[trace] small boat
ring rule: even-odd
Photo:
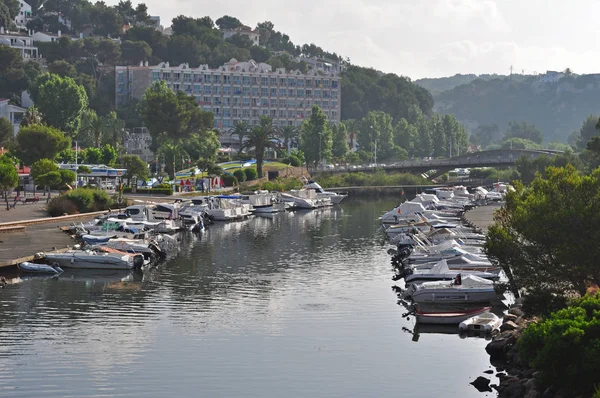
[[[45,254],[45,258],[52,263],[56,263],[63,268],[96,269],[118,269],[125,270],[134,268],[134,257],[126,254],[104,253],[85,250],[69,250],[62,253],[49,253]]]
[[[330,199],[331,203],[335,205],[339,204],[343,199],[347,197],[347,195],[329,191],[325,191],[319,184],[312,180],[307,181],[305,177],[303,177],[305,184],[303,188],[307,190],[315,190],[317,199]]]
[[[458,274],[469,275],[474,275],[484,279],[495,280],[499,277],[500,268],[492,267],[486,271],[463,269],[450,269],[446,260],[442,259],[429,269],[425,268],[411,267],[407,267],[406,272],[405,281],[407,285],[411,283],[419,283],[429,281],[450,280],[454,280]]]
[[[498,294],[496,292],[492,281],[478,277],[474,275],[468,275],[464,277],[459,273],[454,281],[446,281],[424,282],[420,284],[410,284],[404,293],[404,298],[410,298],[416,303],[485,303],[490,302],[498,298]]]
[[[481,308],[477,308],[468,310],[445,312],[429,312],[418,310],[414,313],[418,323],[426,324],[449,325],[455,325],[481,314],[485,313],[491,309],[491,307],[485,307]]]
[[[23,262],[18,264],[18,268],[22,271],[30,273],[47,274],[53,274],[57,275],[64,271],[57,265],[38,264],[29,262]]]
[[[460,322],[459,327],[459,331],[477,331],[481,332],[490,333],[497,329],[499,329],[501,325],[501,319],[496,315],[490,312],[483,312],[485,313],[478,314]]]

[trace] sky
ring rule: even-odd
[[[437,77],[471,73],[480,74],[489,73],[508,74],[512,65],[514,73],[544,73],[548,70],[563,70],[568,67],[576,73],[600,73],[600,52],[593,47],[600,40],[600,31],[597,27],[597,16],[600,12],[600,2],[593,0],[573,0],[569,2],[556,0],[255,0],[251,2],[244,0],[144,0],[151,15],[159,15],[163,26],[169,26],[173,17],[181,14],[196,17],[209,16],[215,20],[224,15],[235,16],[245,24],[254,27],[259,22],[268,20],[274,23],[276,30],[286,33],[295,44],[313,43],[328,51],[350,58],[351,63],[413,78]],[[116,4],[119,0],[107,0],[106,4]]]

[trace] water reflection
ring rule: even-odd
[[[349,200],[339,207],[309,212],[295,212],[255,218],[239,223],[215,224],[201,234],[184,234],[179,252],[165,264],[142,274],[70,272],[52,280],[11,275],[21,281],[0,291],[0,396],[160,396],[168,394],[178,396],[397,396],[397,383],[402,383],[404,396],[475,396],[468,385],[469,376],[476,375],[488,361],[482,343],[438,336],[427,344],[412,345],[409,339],[401,339],[403,327],[412,328],[411,322],[403,319],[391,291],[389,257],[378,230],[377,217],[396,204],[396,200]],[[397,357],[413,358],[410,368],[398,364]],[[421,374],[435,374],[439,383],[432,383]],[[454,366],[457,355],[465,362],[461,367]],[[440,360],[441,351],[448,360]]]

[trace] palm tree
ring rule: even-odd
[[[238,137],[239,141],[239,151],[241,154],[244,137],[249,133],[250,127],[246,121],[239,121],[235,123],[234,128],[229,131],[229,132],[231,136],[235,135]]]
[[[267,116],[261,116],[259,124],[250,130],[246,135],[240,150],[254,148],[257,162],[257,171],[259,178],[263,178],[262,170],[265,148],[271,148],[276,146],[274,140],[277,136],[277,132],[272,123],[272,119]]]
[[[21,126],[28,126],[32,125],[41,124],[42,122],[42,115],[39,111],[37,107],[33,106],[29,106],[24,113],[23,118],[21,122]]]
[[[291,152],[290,147],[291,143],[294,138],[298,137],[299,133],[299,129],[297,127],[288,125],[283,127],[278,130],[279,134],[284,140],[284,145],[287,150],[289,156]]]
[[[83,112],[81,126],[78,133],[78,140],[83,143],[87,145],[91,144],[98,149],[100,146],[100,139],[104,131],[105,124],[102,118],[98,117],[97,113],[93,109],[89,109]]]
[[[163,159],[165,167],[165,171],[170,177],[173,181],[175,179],[176,165],[176,160],[181,162],[183,158],[191,159],[189,154],[181,143],[166,142],[161,145],[158,150],[158,157]]]

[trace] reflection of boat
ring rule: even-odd
[[[491,309],[491,307],[484,307],[475,309],[463,311],[436,311],[434,312],[424,311],[420,309],[416,311],[415,316],[418,323],[425,324],[454,325],[459,324],[464,321],[477,315],[483,314]]]
[[[52,263],[58,263],[59,267],[66,268],[91,269],[122,269],[120,270],[133,269],[139,262],[139,257],[120,253],[104,253],[87,250],[69,250],[62,253],[49,253],[45,254],[45,258]],[[143,256],[142,262],[139,266],[143,265]]]
[[[459,323],[459,329],[462,331],[479,331],[483,332],[490,333],[495,330],[500,328],[501,324],[501,319],[496,315],[490,312],[484,312],[484,313],[473,316]]]
[[[91,283],[93,284],[100,283],[129,282],[134,281],[135,275],[132,271],[122,270],[95,270],[73,269],[69,269],[59,276],[59,281],[70,281]]]
[[[62,273],[63,271],[60,267],[55,265],[39,264],[28,262],[23,262],[18,264],[18,267],[21,271],[30,273],[41,274],[52,274],[54,275]]]

